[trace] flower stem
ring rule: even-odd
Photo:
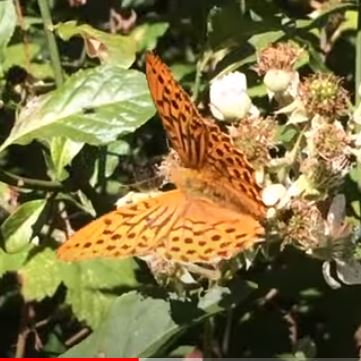
[[[53,30],[53,25],[50,12],[48,0],[38,0],[38,5],[40,10],[41,16],[43,20],[44,28],[46,34],[51,61],[54,73],[56,84],[58,88],[63,82],[63,76],[59,53],[57,45],[55,36]]]

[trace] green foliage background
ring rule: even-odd
[[[267,109],[266,89],[250,68],[255,63],[257,51],[275,40],[293,40],[305,48],[307,55],[300,67],[300,72],[331,71],[344,77],[347,88],[353,94],[361,62],[357,42],[358,2],[331,2],[329,7],[313,19],[307,16],[311,9],[309,1],[229,0],[172,1],[150,0],[115,0],[107,2],[88,0],[82,5],[73,0],[1,0],[0,5],[0,88],[2,102],[0,112],[0,204],[1,208],[0,289],[0,356],[72,356],[146,357],[185,356],[197,349],[205,356],[298,358],[323,357],[357,357],[361,342],[358,334],[361,318],[361,294],[359,285],[332,290],[322,278],[321,263],[294,249],[287,249],[271,258],[259,257],[249,271],[240,272],[232,282],[211,287],[184,297],[170,287],[160,287],[142,262],[135,260],[97,260],[68,264],[56,260],[55,250],[69,227],[77,229],[95,216],[111,209],[115,200],[133,189],[129,185],[151,177],[153,166],[167,150],[165,136],[151,100],[144,73],[144,53],[154,48],[196,100],[205,99],[211,79],[227,71],[239,69],[248,75],[250,96]],[[320,44],[331,16],[344,16],[337,35],[327,52]],[[129,19],[134,11],[138,17],[131,27],[111,34],[110,10]],[[359,198],[357,173],[348,189],[354,200]],[[214,70],[206,67],[213,61],[218,64]]]

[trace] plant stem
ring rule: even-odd
[[[19,0],[15,0],[15,6],[18,23],[23,35],[24,54],[25,58],[25,65],[26,69],[29,73],[31,72],[30,65],[30,58],[29,41],[25,24],[25,22],[20,2]]]
[[[192,93],[192,100],[195,101],[197,100],[199,94],[201,81],[202,73],[205,67],[208,62],[211,55],[211,53],[206,51],[205,51],[200,59],[197,63],[196,68],[196,75]]]
[[[0,181],[9,185],[21,188],[26,188],[35,190],[52,191],[59,191],[64,188],[62,184],[55,182],[51,181],[47,181],[29,178],[18,176],[6,171],[0,170]]]
[[[46,34],[50,56],[51,61],[54,73],[56,84],[58,88],[63,82],[63,76],[59,53],[53,29],[53,25],[52,21],[49,7],[48,0],[38,0],[38,4],[43,21],[44,25],[44,29]]]
[[[358,106],[360,101],[360,96],[358,93],[358,89],[361,84],[361,0],[357,0],[357,20],[356,41],[356,55],[355,60],[356,58],[355,69],[355,106]]]
[[[98,167],[98,183],[100,187],[100,191],[101,195],[106,193],[106,171],[107,151],[107,146],[101,146],[99,150]]]

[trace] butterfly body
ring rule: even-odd
[[[177,189],[130,205],[124,206],[94,221],[78,231],[58,249],[58,256],[65,260],[76,260],[97,257],[109,257],[122,258],[132,256],[143,257],[154,256],[167,260],[186,263],[215,263],[232,257],[255,244],[265,232],[261,222],[266,211],[261,198],[261,190],[256,182],[253,168],[248,162],[243,153],[234,146],[229,136],[222,132],[217,125],[201,116],[188,95],[173,78],[169,69],[156,55],[149,53],[146,59],[146,73],[150,92],[170,141],[178,156],[169,158],[167,173]]]

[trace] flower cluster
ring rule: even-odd
[[[343,86],[342,79],[332,74],[318,73],[301,78],[295,66],[305,52],[293,43],[279,43],[262,50],[258,57],[258,63],[254,68],[262,78],[268,94],[278,106],[271,116],[262,113],[248,98],[246,104],[240,105],[247,95],[246,82],[242,77],[242,97],[228,95],[228,101],[238,101],[237,107],[244,112],[233,112],[231,117],[226,116],[237,106],[222,103],[212,91],[212,87],[218,87],[217,94],[228,93],[225,89],[219,89],[227,84],[214,81],[211,85],[211,112],[213,104],[217,104],[218,119],[228,119],[232,124],[229,129],[234,142],[246,155],[255,168],[262,170],[264,191],[263,196],[264,203],[268,206],[268,235],[276,235],[283,246],[291,244],[305,252],[326,262],[325,270],[329,262],[335,261],[344,284],[361,282],[361,278],[355,281],[355,253],[355,240],[358,236],[358,231],[351,226],[345,210],[344,182],[357,160],[361,159],[361,137],[358,131],[361,117],[361,108],[352,113],[351,103],[348,93]],[[325,278],[332,283],[329,273],[325,271]],[[228,74],[228,83],[232,75]]]

